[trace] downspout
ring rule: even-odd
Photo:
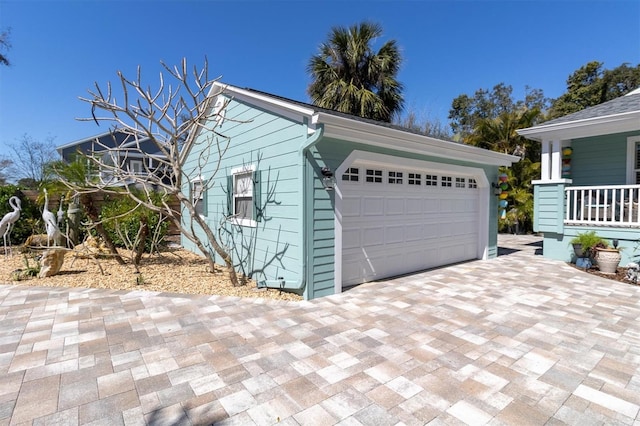
[[[300,169],[300,178],[302,198],[300,205],[300,215],[302,222],[301,236],[300,238],[302,250],[302,266],[301,279],[294,281],[285,279],[285,277],[279,277],[275,280],[264,280],[257,283],[258,288],[268,288],[288,290],[301,290],[305,288],[307,275],[307,271],[308,241],[307,236],[308,222],[306,204],[308,192],[309,190],[305,182],[307,171],[306,153],[319,142],[323,135],[324,129],[322,125],[318,125],[312,129],[313,133],[304,141],[299,150],[299,157],[302,162]],[[305,117],[304,122],[307,135],[309,135],[309,121]],[[319,116],[315,115],[310,118],[314,125]],[[312,185],[311,190],[314,190]]]

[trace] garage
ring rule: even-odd
[[[339,189],[341,228],[341,279],[343,288],[375,280],[483,257],[484,240],[480,231],[479,221],[486,217],[481,197],[482,189],[477,181],[483,181],[484,172],[479,169],[389,157],[372,159],[370,155],[366,158],[354,159],[339,176]]]

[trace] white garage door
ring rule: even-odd
[[[340,178],[340,188],[342,195],[342,287],[476,258],[478,257],[479,207],[479,190],[475,179],[469,175],[450,173],[376,165],[353,165]]]

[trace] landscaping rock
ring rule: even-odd
[[[41,267],[39,275],[40,279],[41,278],[49,277],[58,274],[63,264],[66,250],[62,249],[49,249],[43,252],[41,260]]]

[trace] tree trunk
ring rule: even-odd
[[[100,220],[99,215],[94,204],[93,198],[91,194],[83,194],[81,197],[81,202],[84,207],[88,217],[94,222],[96,231],[103,240],[108,249],[115,259],[120,265],[124,265],[125,263],[121,256],[118,254],[116,246],[104,228]]]
[[[145,250],[146,241],[148,237],[149,233],[148,220],[146,216],[142,216],[140,226],[136,239],[137,245],[135,248],[135,254],[133,262],[136,268],[140,265],[141,258]]]

